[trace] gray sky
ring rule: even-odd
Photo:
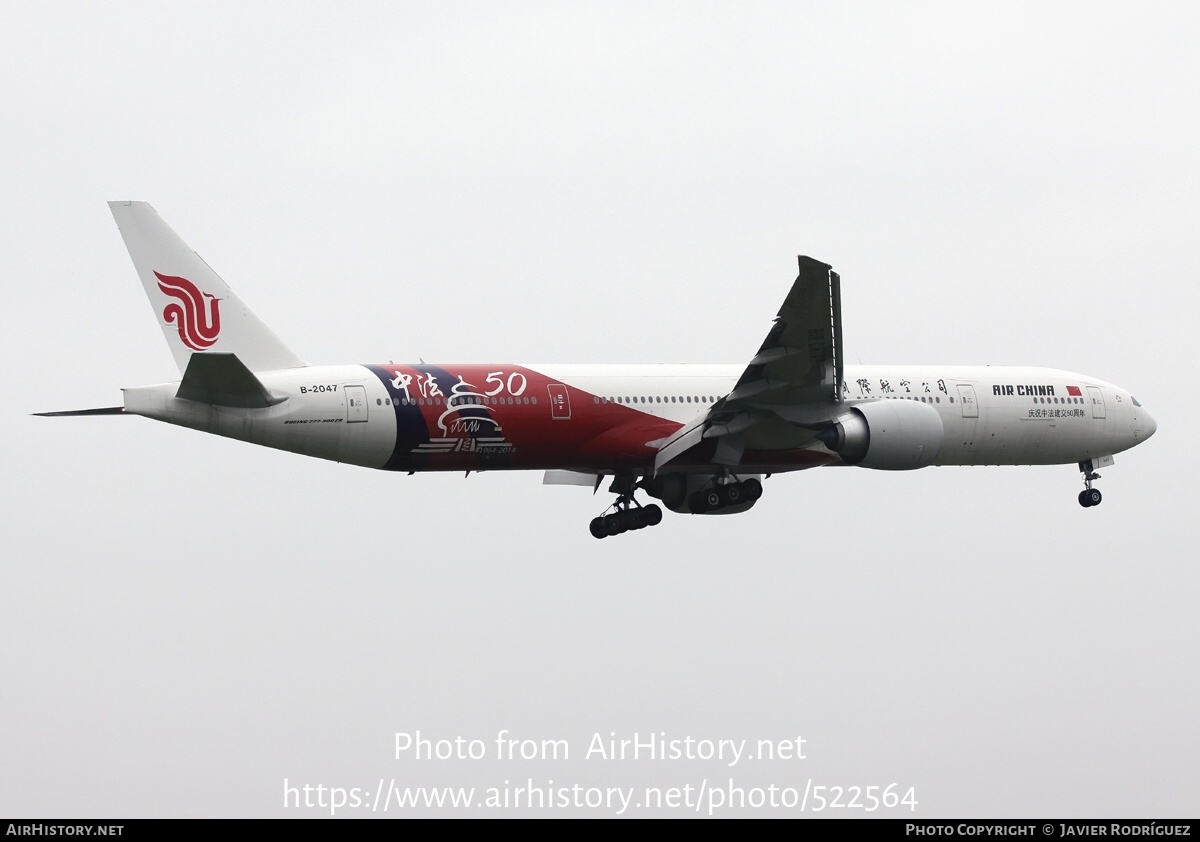
[[[284,785],[411,786],[699,787],[912,786],[919,817],[1198,816],[1198,584],[1186,439],[1197,406],[1192,320],[1198,301],[1200,10],[1194,3],[424,4],[6,4],[0,35],[0,185],[5,470],[0,575],[0,816],[319,816],[324,810],[284,809]],[[540,473],[399,476],[301,458],[135,418],[39,419],[31,411],[119,404],[120,388],[178,378],[104,201],[149,200],[299,355],[310,362],[746,362],[759,345],[804,253],[832,263],[843,277],[844,333],[850,362],[1044,365],[1088,373],[1131,389],[1158,419],[1158,435],[1102,473],[1103,507],[1081,510],[1075,467],[930,469],[904,474],[830,468],[771,479],[754,511],[733,517],[668,516],[659,528],[595,542],[585,526],[609,501],[579,488],[542,488]],[[805,761],[604,761],[584,758],[593,733],[720,740],[805,739]],[[485,740],[490,757],[476,761],[394,759],[395,732]],[[569,760],[499,763],[492,742],[502,728],[521,738],[568,740]]]

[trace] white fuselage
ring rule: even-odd
[[[596,471],[653,466],[653,449],[644,446],[694,419],[731,391],[745,367],[708,365],[555,365],[421,366],[404,382],[400,366],[318,366],[257,373],[264,385],[283,400],[269,408],[241,409],[203,404],[174,397],[178,383],[125,389],[125,411],[267,446],[363,466],[396,470],[517,469],[561,468]],[[945,435],[935,465],[1012,465],[1073,463],[1126,450],[1154,434],[1155,421],[1126,390],[1093,377],[1055,369],[1022,367],[907,366],[847,366],[841,407],[877,401],[917,401],[932,407],[941,418]],[[781,459],[758,467],[779,471],[839,462],[826,446],[809,438],[799,449],[824,461]],[[495,434],[480,445],[480,421]],[[404,458],[409,451],[429,456],[415,461]],[[452,383],[467,397],[450,398]],[[428,391],[417,388],[422,376],[428,377]],[[472,402],[465,421],[461,409],[467,400]]]

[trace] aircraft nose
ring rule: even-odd
[[[1153,436],[1157,429],[1157,424],[1152,415],[1143,409],[1142,411],[1143,417],[1143,439],[1147,439]]]

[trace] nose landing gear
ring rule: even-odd
[[[1092,487],[1092,482],[1101,478],[1093,469],[1093,464],[1091,460],[1078,463],[1083,476],[1085,488],[1078,496],[1079,505],[1086,508],[1099,505],[1102,501],[1102,495],[1099,489]]]

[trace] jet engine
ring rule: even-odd
[[[906,400],[881,400],[853,406],[849,412],[835,419],[831,425],[818,433],[816,437],[848,464],[883,470],[907,470],[921,468],[932,464],[938,456],[943,438],[943,426],[940,415],[934,407],[926,403]]]

